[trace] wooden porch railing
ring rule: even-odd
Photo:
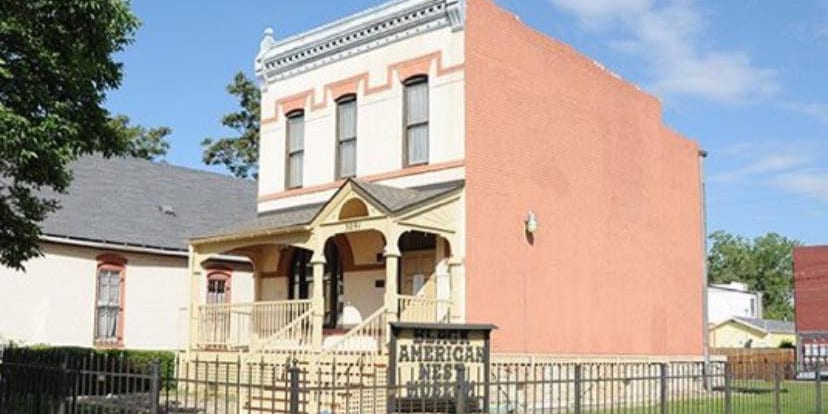
[[[399,317],[401,322],[430,323],[450,323],[450,317],[451,301],[432,298],[415,296],[399,295]]]
[[[311,351],[313,331],[313,310],[309,310],[303,314],[277,332],[270,336],[259,345],[261,352],[268,353],[279,353],[284,352],[292,354],[305,354]]]
[[[288,301],[262,302],[239,304],[217,304],[200,306],[198,312],[199,333],[196,346],[203,349],[240,349],[247,348],[270,337],[310,310],[311,300],[290,300]]]
[[[387,307],[383,306],[376,311],[361,323],[349,331],[330,346],[320,355],[320,359],[336,355],[347,355],[384,354],[386,350],[386,332],[388,328],[387,311]]]

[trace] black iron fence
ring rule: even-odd
[[[617,363],[507,362],[494,359],[487,377],[478,372],[467,372],[465,366],[447,367],[427,380],[388,386],[387,363],[362,357],[358,360],[323,363],[272,359],[245,360],[242,356],[187,360],[181,357],[173,364],[162,367],[158,362],[138,367],[119,359],[93,355],[72,360],[27,358],[26,352],[6,352],[0,364],[0,413],[203,413],[207,414],[262,413],[308,414],[337,413],[556,413],[575,414],[824,414],[828,390],[823,379],[828,373],[820,364],[714,362],[707,366],[700,362],[646,363]],[[398,377],[415,378],[417,373],[412,372]]]

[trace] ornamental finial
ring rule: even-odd
[[[273,36],[274,32],[273,28],[269,27],[265,29],[263,38],[260,45],[260,53],[267,51],[270,47],[274,45],[276,42]]]

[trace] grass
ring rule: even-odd
[[[747,384],[743,383],[734,384],[737,390],[732,393],[732,414],[776,414],[775,407],[775,395],[773,391],[773,383],[754,381]],[[823,414],[816,411],[816,387],[814,382],[803,382],[787,381],[782,384],[779,396],[780,414]],[[713,396],[670,402],[667,406],[667,414],[725,414],[724,392],[715,392]],[[603,409],[588,412],[598,414],[661,414],[658,406],[644,406],[646,407]],[[823,412],[828,414],[828,384],[822,383],[822,398]]]

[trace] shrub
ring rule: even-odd
[[[792,341],[788,340],[784,340],[782,341],[781,341],[778,347],[778,348],[783,349],[795,349],[795,345]]]
[[[6,349],[3,355],[4,361],[43,367],[63,367],[74,370],[103,371],[117,372],[122,371],[149,373],[153,362],[158,360],[160,367],[160,371],[166,383],[168,376],[175,371],[176,355],[171,351],[154,351],[119,349],[99,349],[79,347],[55,347],[44,345],[35,345],[28,347],[11,347]]]

